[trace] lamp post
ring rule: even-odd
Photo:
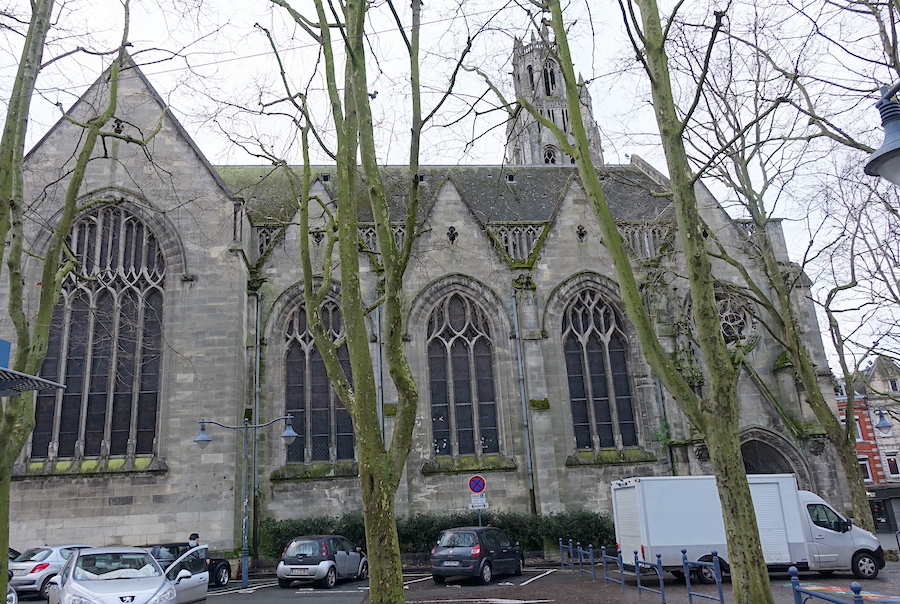
[[[249,435],[250,429],[256,431],[279,421],[286,420],[286,427],[280,436],[288,446],[298,437],[292,426],[292,415],[288,414],[265,423],[259,424],[250,424],[248,419],[244,418],[244,424],[236,427],[205,419],[200,420],[200,431],[194,442],[203,450],[213,439],[206,433],[206,423],[232,430],[243,430],[244,469],[243,476],[243,504],[242,527],[241,572],[242,589],[248,587],[249,548],[248,543],[249,505],[249,473],[250,469],[249,456]]]
[[[870,156],[864,167],[865,173],[872,176],[880,176],[895,184],[900,185],[900,104],[893,98],[900,90],[900,82],[891,88],[881,87],[882,98],[875,104],[880,113],[885,134],[883,145]]]

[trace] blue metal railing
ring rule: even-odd
[[[573,539],[568,540],[568,545],[565,545],[561,537],[559,540],[560,556],[560,565],[562,570],[566,567],[571,567],[573,572],[575,563]]]
[[[574,574],[576,564],[581,574],[590,574],[595,581],[596,575],[595,568],[596,564],[592,545],[589,545],[587,549],[584,549],[579,542],[573,545],[573,540],[569,540],[568,545],[564,544],[562,538],[559,539],[560,555],[560,562],[561,568],[570,567]]]
[[[809,590],[801,587],[798,575],[798,569],[792,565],[789,570],[791,577],[791,581],[795,604],[802,604],[811,598],[815,598],[821,600],[838,604],[847,604],[846,600]],[[864,601],[861,595],[861,585],[855,581],[850,584],[850,588],[853,593],[852,604],[863,604]]]
[[[689,561],[686,554],[687,550],[682,548],[682,564],[689,604],[693,604],[693,596],[711,600],[717,600],[720,604],[724,604],[724,598],[722,584],[722,575],[720,561],[716,550],[711,550],[712,562],[698,561]],[[713,573],[713,577],[717,587],[718,598],[716,597],[692,591],[690,578],[694,569],[699,573],[704,572],[704,569],[710,569]]]
[[[606,547],[601,547],[601,559],[603,567],[605,586],[611,582],[620,584],[623,591],[625,590],[624,575],[624,568],[622,556],[620,551],[618,551],[616,556],[606,555]],[[619,575],[618,579],[609,577],[608,564],[613,561],[617,567]]]
[[[642,590],[659,594],[661,598],[661,602],[665,604],[664,572],[661,560],[661,554],[657,553],[655,563],[639,560],[638,551],[634,549],[634,565],[638,594],[640,595]],[[651,569],[656,572],[660,589],[649,588],[642,585],[641,577],[643,569]]]

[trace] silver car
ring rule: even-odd
[[[19,594],[40,594],[43,598],[47,597],[50,578],[57,574],[72,554],[79,549],[93,547],[89,545],[75,544],[73,545],[60,545],[36,547],[27,549],[14,559],[9,562],[9,569],[13,574],[10,583]]]
[[[295,581],[313,581],[326,588],[332,588],[338,579],[358,579],[363,580],[368,578],[368,560],[364,552],[343,536],[337,535],[313,535],[293,538],[286,548],[276,569],[279,587],[288,588]]]
[[[80,550],[73,555],[58,575],[51,579],[48,604],[184,604],[205,599],[208,581],[208,573],[205,568],[205,548],[197,548],[181,557],[164,571],[153,557],[145,549],[128,547],[105,547]],[[191,568],[203,570],[192,575]]]

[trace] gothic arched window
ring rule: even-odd
[[[32,435],[31,458],[40,459],[98,457],[155,453],[156,446],[163,328],[163,305],[165,261],[155,235],[140,219],[121,207],[106,206],[79,217],[74,224],[67,242],[77,261],[77,268],[65,277],[60,301],[55,308],[48,343],[48,351],[40,373],[41,377],[66,384],[65,391],[38,391],[35,406],[35,427]]]
[[[433,448],[435,456],[499,453],[499,439],[495,390],[493,348],[487,315],[474,301],[458,293],[451,293],[438,303],[428,319],[427,344],[432,424]]]
[[[556,84],[555,67],[553,62],[549,61],[544,66],[543,75],[545,96],[550,96],[556,89]]]
[[[534,71],[532,66],[528,65],[526,69],[527,69],[528,78],[531,89],[535,88],[534,87]]]
[[[284,333],[286,351],[284,364],[285,378],[285,405],[286,413],[293,415],[293,426],[299,437],[287,448],[287,461],[305,463],[324,461],[353,460],[355,443],[352,423],[349,413],[334,391],[326,372],[325,365],[320,353],[316,350],[312,334],[309,328],[305,307],[301,305],[296,309],[287,322]],[[343,337],[344,327],[339,305],[333,300],[328,300],[322,305],[321,314],[326,330],[334,340]],[[348,351],[345,344],[338,351],[338,357],[346,373],[350,375]]]
[[[544,147],[543,158],[544,164],[557,164],[559,160],[559,153],[555,147],[551,146]]]
[[[625,338],[618,324],[617,315],[596,290],[584,290],[576,295],[564,312],[562,334],[576,449],[593,449],[638,445],[632,402]]]

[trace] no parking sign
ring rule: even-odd
[[[474,475],[469,479],[468,486],[472,493],[482,493],[485,489],[486,485],[485,480],[482,476]]]

